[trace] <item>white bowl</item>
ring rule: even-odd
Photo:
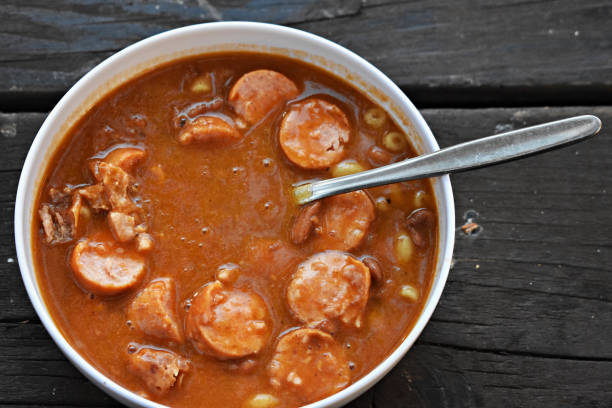
[[[437,142],[417,109],[395,84],[376,68],[360,57],[335,43],[305,32],[276,25],[245,22],[223,22],[195,25],[173,30],[153,36],[128,47],[99,64],[75,84],[53,109],[41,127],[28,153],[19,182],[15,206],[15,237],[18,260],[23,280],[31,301],[40,319],[55,342],[65,355],[83,374],[104,391],[124,404],[135,407],[162,407],[134,393],[107,378],[77,353],[57,328],[43,300],[34,270],[31,223],[35,216],[35,197],[53,153],[71,126],[98,101],[111,90],[128,80],[160,64],[182,57],[224,51],[253,51],[286,56],[316,65],[348,81],[389,112],[395,121],[406,133],[411,135],[415,147],[420,154],[440,149]],[[449,176],[432,179],[439,213],[439,238],[435,277],[424,308],[412,330],[402,343],[371,372],[345,389],[327,398],[313,403],[309,407],[336,407],[347,403],[361,394],[376,383],[398,363],[419,336],[437,305],[449,272],[454,241],[454,204]]]

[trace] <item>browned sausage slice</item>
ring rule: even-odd
[[[359,246],[366,236],[370,226],[375,217],[375,207],[369,196],[362,190],[356,191],[329,197],[323,200],[324,211],[320,219],[321,223],[319,233],[320,233],[315,244],[319,249],[334,249],[338,250],[349,251]]]
[[[179,143],[186,145],[197,142],[205,143],[208,142],[234,142],[240,140],[241,136],[240,132],[231,124],[219,117],[215,116],[200,116],[184,126],[180,132],[178,138]]]
[[[297,318],[303,322],[313,326],[332,327],[335,322],[339,321],[345,325],[360,328],[362,323],[362,317],[368,298],[370,283],[370,271],[362,262],[350,255],[337,251],[327,251],[313,255],[298,266],[287,289],[287,300],[290,307]]]
[[[268,309],[262,298],[256,293],[225,287],[218,280],[203,287],[201,291],[194,297],[186,317],[186,335],[198,351],[223,359],[239,358],[259,352],[266,343],[270,335],[271,329]]]
[[[131,354],[128,354],[128,368],[131,372],[142,380],[150,392],[157,396],[161,396],[169,392],[171,388],[175,385],[179,376],[183,375],[189,371],[189,362],[173,352],[162,350],[143,347]],[[133,344],[129,347],[136,347]]]
[[[230,91],[228,98],[229,102],[237,114],[250,124],[254,124],[260,120],[276,107],[291,99],[295,98],[300,92],[293,81],[278,72],[263,69],[249,72],[238,79]]]
[[[126,147],[124,148],[118,148],[112,151],[105,157],[104,161],[112,164],[122,169],[127,172],[132,171],[136,165],[140,164],[146,157],[146,153],[143,149],[132,147]]]
[[[131,304],[127,312],[128,318],[134,326],[146,334],[164,340],[172,341],[178,343],[182,342],[182,336],[177,322],[176,311],[176,294],[174,281],[170,278],[161,278],[155,280],[142,289],[134,299]]]
[[[145,261],[142,256],[119,246],[111,242],[98,242],[90,239],[78,242],[73,251],[71,258],[71,266],[76,280],[83,288],[97,295],[114,295],[132,289],[140,283],[145,274]]]
[[[342,348],[329,334],[316,329],[302,328],[284,335],[278,343],[268,369],[272,385],[278,388],[288,389],[302,398],[304,403],[311,402],[328,396],[346,387],[350,380],[350,369]]]
[[[279,133],[279,140],[282,149],[291,162],[305,169],[324,169],[342,160],[345,155],[345,146],[350,140],[350,124],[344,112],[336,105],[317,98],[312,98],[292,105],[282,121]]]

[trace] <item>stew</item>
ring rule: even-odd
[[[382,109],[341,79],[312,66],[282,57],[250,53],[231,53],[184,59],[153,69],[107,95],[72,128],[49,164],[39,193],[33,243],[39,283],[47,305],[59,329],[74,348],[107,377],[142,396],[170,406],[249,407],[298,406],[324,398],[350,385],[376,367],[408,334],[421,311],[433,279],[437,246],[437,211],[430,181],[416,181],[342,194],[300,208],[291,201],[291,187],[306,180],[336,177],[402,160],[415,154],[407,137]]]

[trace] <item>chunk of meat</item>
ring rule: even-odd
[[[128,370],[141,379],[151,393],[157,396],[161,396],[166,394],[175,386],[177,379],[189,371],[190,367],[189,361],[174,353],[169,351],[143,347],[137,351],[128,355]],[[130,348],[135,348],[135,345],[130,345]]]
[[[258,353],[266,343],[271,333],[271,326],[268,309],[262,298],[254,292],[247,292],[242,290],[224,287],[221,282],[216,281],[203,287],[193,299],[185,320],[186,335],[198,351],[214,356],[220,359],[234,359]]]
[[[57,204],[42,204],[39,213],[45,237],[47,243],[53,245],[72,241],[76,237],[81,216],[89,210],[83,207],[83,201],[81,195],[67,187],[65,187],[62,192],[54,188],[50,189],[49,194]]]
[[[48,193],[50,199],[53,204],[59,204],[65,202],[70,196],[72,192],[70,188],[66,185],[62,190],[53,187],[49,188]]]
[[[346,153],[345,146],[349,143],[351,129],[348,119],[342,110],[336,105],[318,98],[311,98],[292,105],[282,121],[279,132],[280,146],[290,161],[299,166],[306,169],[323,169],[331,166],[341,161]]]
[[[131,172],[135,166],[141,163],[146,157],[146,152],[142,149],[134,147],[127,147],[123,148],[119,148],[115,149],[108,153],[104,159],[105,162],[112,164],[118,167],[127,172]]]
[[[138,210],[138,208],[128,194],[128,189],[132,184],[132,180],[128,173],[116,165],[101,161],[103,162],[96,162],[93,166],[94,177],[101,183],[104,188],[105,194],[113,211],[115,211],[129,214],[130,213]]]
[[[338,250],[349,251],[359,246],[365,238],[372,222],[375,220],[375,207],[369,196],[362,190],[356,191],[329,197],[323,200],[323,211],[321,217],[321,224],[319,229],[317,229],[318,234],[315,245],[320,249],[334,249]]]
[[[76,193],[85,198],[92,209],[100,211],[106,211],[110,210],[110,204],[104,192],[104,186],[101,184],[96,184],[94,185],[88,186],[78,189]]]
[[[86,290],[98,295],[115,295],[136,287],[141,281],[145,274],[145,261],[142,256],[119,246],[111,241],[100,241],[90,239],[79,242],[73,250],[71,257],[71,267],[76,281]]]
[[[176,306],[176,291],[174,281],[170,278],[161,278],[153,281],[140,291],[134,299],[128,309],[127,314],[128,318],[133,325],[147,335],[160,339],[178,343],[182,342],[182,337],[181,332],[177,323]]]
[[[287,300],[290,308],[296,317],[303,322],[312,326],[328,328],[332,331],[334,324],[338,321],[346,326],[360,328],[362,324],[362,316],[367,304],[371,279],[369,270],[362,262],[350,255],[337,251],[327,251],[313,255],[298,266],[287,289]]]
[[[51,245],[66,243],[73,240],[75,232],[74,223],[69,212],[48,204],[42,204],[39,210],[39,217],[40,217],[46,242]]]
[[[300,209],[293,223],[290,233],[290,239],[294,244],[298,245],[306,241],[315,226],[319,225],[319,214],[321,207],[321,201],[316,201],[316,202],[306,205]]]
[[[72,241],[74,238],[74,226],[70,221],[67,215],[58,209],[47,204],[42,204],[38,212],[45,236],[45,240],[49,245],[61,244]]]
[[[142,232],[144,233],[139,233],[136,237],[136,246],[138,251],[141,252],[148,252],[152,250],[154,246],[154,242],[153,238],[150,234],[146,233]]]
[[[120,242],[126,242],[130,241],[136,237],[135,223],[135,217],[133,216],[122,213],[120,212],[112,211],[107,215],[107,220],[111,231],[116,240]]]
[[[342,347],[328,334],[317,329],[303,328],[288,332],[280,339],[268,367],[271,384],[276,388],[288,389],[303,399],[304,403],[312,402],[326,397],[339,391],[348,385],[350,380],[350,368]]]
[[[432,211],[423,207],[412,212],[406,219],[406,225],[409,232],[414,243],[417,247],[423,248],[433,241],[432,230],[433,232],[433,226],[435,222],[435,217]]]
[[[214,142],[234,142],[241,139],[241,133],[231,124],[219,117],[215,116],[199,116],[184,126],[179,133],[178,138],[179,143],[186,145],[197,142],[199,143]]]
[[[285,76],[277,72],[264,69],[249,72],[238,79],[230,91],[228,98],[230,104],[238,115],[251,125],[258,122],[266,116],[269,112],[285,103],[285,102],[298,96],[299,91],[295,83]]]

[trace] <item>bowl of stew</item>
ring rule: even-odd
[[[337,44],[305,32],[269,24],[232,22],[195,25],[165,32],[135,44],[110,57],[84,76],[60,101],[42,125],[27,156],[18,187],[15,215],[15,237],[20,270],[30,299],[44,326],[67,358],[98,387],[128,406],[290,407],[294,406],[335,407],[347,403],[377,382],[403,357],[426,325],[440,297],[450,268],[454,235],[454,204],[448,176],[346,193],[302,207],[292,202],[292,187],[304,181],[336,177],[380,166],[439,149],[435,139],[417,109],[392,81],[365,60]]]

